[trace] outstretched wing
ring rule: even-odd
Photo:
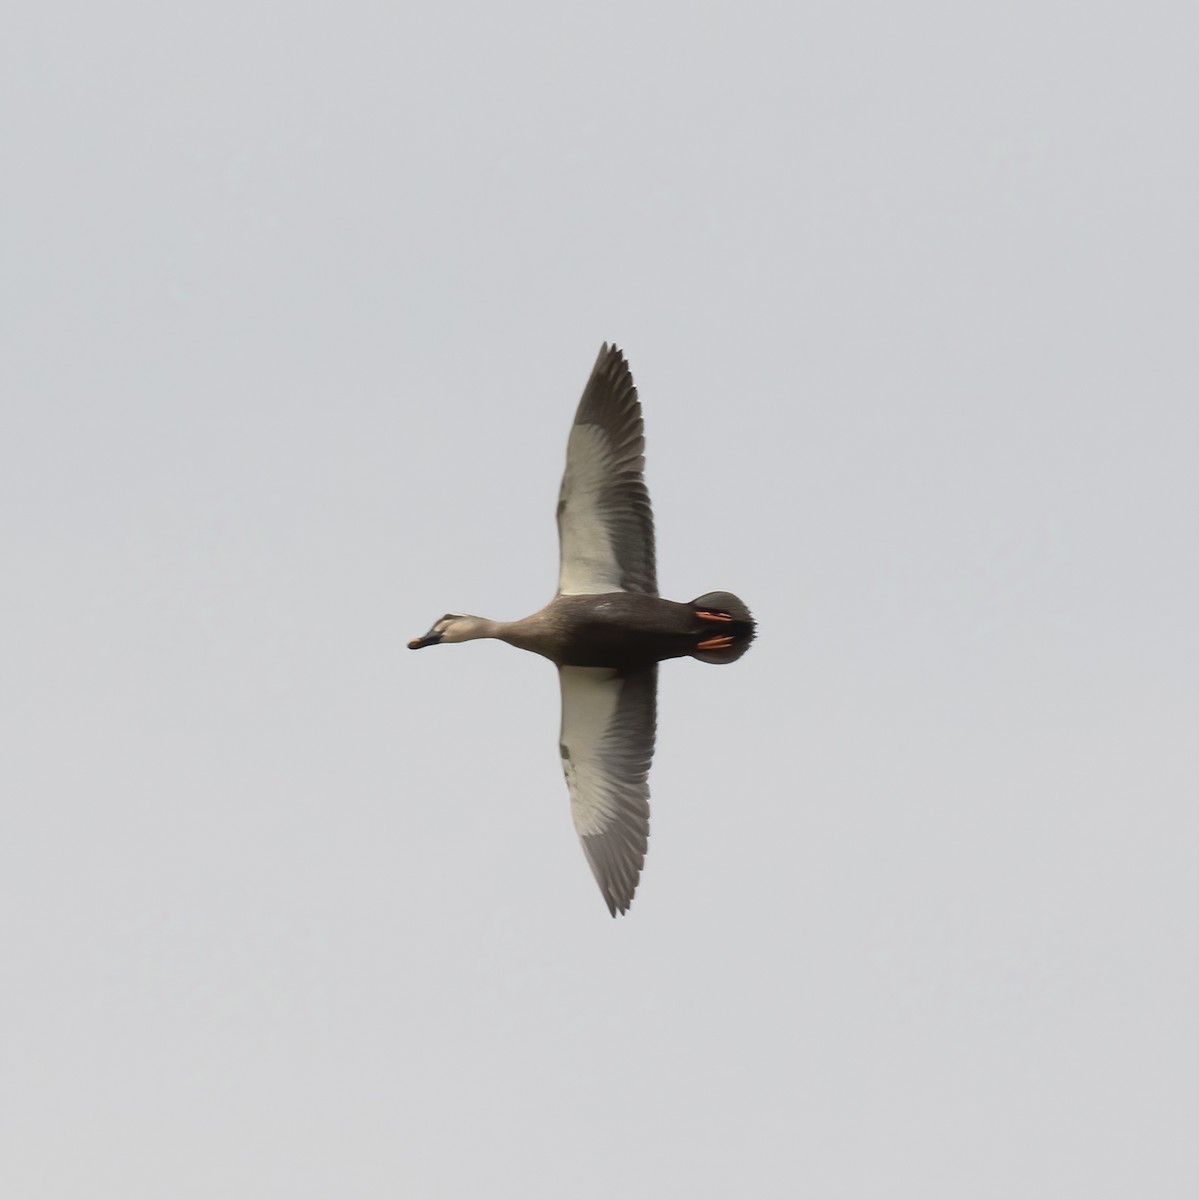
[[[572,817],[585,854],[612,916],[629,909],[644,861],[649,830],[648,777],[655,742],[657,666],[624,674],[608,668],[561,667],[562,719],[560,750],[571,802]]]
[[[581,399],[568,442],[566,467],[558,505],[560,556],[559,592],[563,594],[600,594],[621,591],[657,594],[654,534],[651,504],[644,480],[644,441],[641,408],[629,368],[620,350],[604,343]]]

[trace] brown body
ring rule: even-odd
[[[595,596],[560,595],[539,612],[508,627],[509,643],[542,655],[560,666],[609,667],[625,671],[645,667],[655,662],[690,655],[700,642],[711,636],[714,627],[710,621],[697,617],[695,606],[636,593],[612,593]]]

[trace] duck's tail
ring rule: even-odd
[[[697,625],[702,631],[697,647],[692,653],[692,657],[705,662],[717,664],[731,663],[743,655],[754,639],[756,624],[746,605],[736,596],[728,592],[716,591],[700,596],[691,602]]]

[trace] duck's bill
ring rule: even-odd
[[[441,633],[431,629],[426,635],[412,640],[407,643],[408,648],[414,650],[437,644],[443,639]]]

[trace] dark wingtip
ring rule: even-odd
[[[606,367],[610,369],[621,366],[628,366],[623,353],[615,343],[604,341],[598,354],[593,371],[598,371],[602,368]]]

